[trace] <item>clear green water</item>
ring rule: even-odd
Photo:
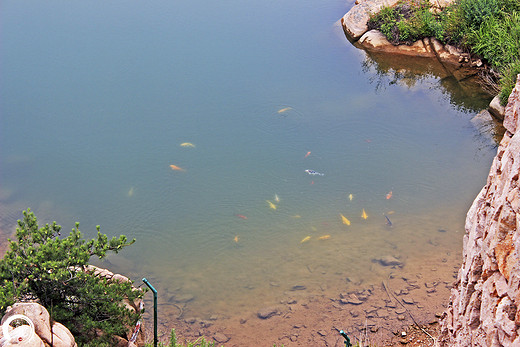
[[[342,0],[317,3],[309,1],[242,1],[58,2],[2,1],[0,15],[0,203],[2,232],[8,234],[24,208],[31,207],[42,221],[57,220],[67,231],[77,220],[87,237],[93,236],[97,223],[109,236],[124,234],[138,241],[120,255],[108,258],[107,267],[131,276],[138,283],[145,276],[160,290],[160,303],[166,306],[172,296],[194,295],[184,309],[194,315],[233,314],[275,302],[294,285],[305,285],[307,293],[336,289],[349,277],[369,282],[384,274],[374,270],[372,259],[389,253],[406,262],[417,262],[431,254],[460,250],[465,212],[485,181],[495,149],[469,122],[476,113],[471,107],[456,105],[436,77],[424,77],[409,87],[404,83],[390,83],[365,64],[365,54],[350,45],[335,22],[350,8]],[[317,170],[325,176],[309,176],[305,169]],[[340,213],[351,221],[350,227],[341,223]],[[185,141],[195,144],[194,149],[179,146]],[[394,225],[388,228],[384,214],[388,214]],[[186,171],[172,171],[169,165],[177,165]],[[277,204],[277,210],[270,209],[267,200]],[[364,208],[369,219],[360,218]]]

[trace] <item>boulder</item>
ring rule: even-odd
[[[359,40],[357,44],[368,51],[374,51],[400,55],[410,55],[416,57],[428,57],[432,58],[436,56],[428,41],[420,40],[411,45],[394,45],[388,41],[384,35],[379,30],[370,30],[364,34]]]
[[[0,322],[2,324],[10,317],[17,314],[25,315],[27,317],[32,321],[34,325],[35,333],[43,340],[48,343],[52,342],[51,325],[50,320],[50,316],[47,310],[41,305],[37,303],[16,303],[8,308],[5,314]]]
[[[3,336],[3,332],[0,328],[0,346],[8,346],[31,347],[45,347],[44,343],[38,335],[33,332],[30,326],[26,325],[22,325],[15,328],[8,328],[9,338],[8,340],[7,336]]]
[[[505,107],[501,105],[499,96],[495,96],[490,103],[488,109],[489,113],[495,117],[496,118],[504,121]]]
[[[69,330],[65,326],[58,322],[54,322],[52,326],[52,347],[72,347],[76,346],[75,340],[73,336]]]
[[[51,331],[51,325],[50,316],[47,310],[41,305],[37,303],[16,303],[7,309],[6,313],[0,322],[2,324],[10,317],[17,314],[20,314],[25,316],[31,320],[34,326],[36,339],[26,346],[40,346],[39,341],[42,341],[41,346],[64,347],[75,347],[77,345],[73,336],[67,328],[58,322],[53,322]]]

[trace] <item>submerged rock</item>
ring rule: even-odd
[[[267,319],[272,317],[273,316],[278,314],[279,312],[277,308],[275,307],[266,307],[268,308],[264,308],[260,309],[257,313],[257,316],[261,319]]]
[[[230,339],[230,337],[229,337],[223,333],[219,332],[218,332],[214,334],[213,339],[218,343],[225,343],[229,341]]]
[[[384,266],[397,266],[401,267],[404,265],[403,262],[392,256],[387,255],[380,258],[374,258],[373,261],[376,262],[377,262]]]
[[[194,300],[194,296],[190,294],[179,294],[181,295],[176,295],[171,298],[170,301],[170,302],[181,303],[186,303],[191,301]]]

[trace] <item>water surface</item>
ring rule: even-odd
[[[87,237],[93,237],[96,224],[110,236],[124,234],[138,241],[120,255],[109,258],[105,265],[130,276],[138,283],[145,276],[160,290],[161,305],[193,297],[183,308],[192,315],[207,316],[213,314],[232,315],[276,302],[294,285],[304,286],[307,293],[334,291],[348,278],[368,282],[387,276],[388,270],[374,267],[373,258],[391,254],[407,264],[440,252],[460,252],[465,212],[485,181],[495,147],[471,125],[478,106],[462,90],[455,100],[437,77],[428,74],[411,83],[375,82],[382,74],[368,64],[364,53],[349,44],[336,22],[348,9],[343,0],[320,3],[309,1],[225,1],[77,2],[3,1],[1,10],[0,155],[1,219],[7,234],[23,208],[31,207],[42,221],[56,220],[68,231],[76,220]],[[343,224],[340,213],[350,220],[350,225]],[[311,176],[306,168],[325,174]],[[190,142],[196,147],[181,147],[183,142]],[[171,170],[170,165],[179,166],[183,171]],[[390,228],[384,215],[394,223]],[[364,209],[369,218],[361,218]]]

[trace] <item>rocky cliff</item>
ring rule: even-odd
[[[520,74],[516,86],[511,95],[505,111],[504,125],[506,132],[500,144],[485,186],[472,204],[466,219],[462,265],[459,271],[456,283],[451,292],[450,304],[442,325],[441,343],[446,346],[520,346],[520,194],[519,180],[520,168],[520,121],[518,115],[520,111]]]

